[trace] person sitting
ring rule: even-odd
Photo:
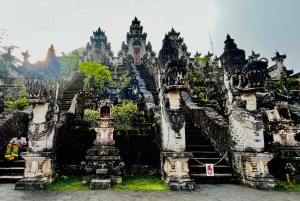
[[[8,159],[6,160],[12,160],[18,157],[19,157],[19,151],[22,151],[22,147],[27,145],[27,142],[25,137],[22,137],[22,133],[20,130],[17,134],[17,137],[13,138],[9,143],[7,146],[5,155],[4,157]]]

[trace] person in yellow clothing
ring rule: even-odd
[[[13,138],[9,143],[7,146],[6,151],[6,153],[4,157],[8,159],[6,160],[13,160],[16,156],[16,159],[19,155],[19,150],[22,151],[22,146],[28,145],[25,137],[22,137],[22,133],[20,130],[17,134],[17,137]]]

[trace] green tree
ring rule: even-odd
[[[94,77],[95,83],[95,88],[102,89],[104,85],[105,80],[109,81],[110,83],[112,80],[112,78],[109,70],[104,66],[96,62],[82,62],[79,67],[78,70],[84,72],[87,77],[85,80],[86,84],[87,82],[88,84],[89,78],[92,74]]]
[[[207,57],[202,57],[202,58],[199,56],[195,56],[195,60],[197,61],[201,61],[203,63],[209,62],[209,58]]]
[[[75,52],[71,52],[73,53],[69,56],[68,56],[63,52],[62,52],[61,65],[62,63],[61,70],[61,74],[66,75],[68,75],[71,71],[76,70],[78,63],[78,54]]]

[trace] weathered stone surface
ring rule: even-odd
[[[15,184],[15,190],[38,190],[43,189],[46,183],[46,181],[41,180],[41,181],[29,179],[23,179],[19,181]]]
[[[91,180],[90,187],[92,189],[103,189],[110,188],[111,186],[111,184],[112,180],[110,179],[95,179],[95,178]]]
[[[118,184],[122,183],[122,177],[120,176],[111,175],[109,176],[110,178],[112,183],[114,184]]]

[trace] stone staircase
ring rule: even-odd
[[[61,111],[68,111],[71,105],[71,102],[79,90],[84,88],[84,82],[85,76],[84,74],[79,77],[78,78],[70,87],[63,92],[63,97],[61,101],[61,108],[60,106]]]
[[[186,152],[193,152],[193,159],[189,159],[189,166],[190,174],[191,178],[195,180],[196,183],[229,183],[234,182],[236,178],[232,175],[232,171],[233,171],[227,163],[225,159],[221,160],[219,163],[214,166],[214,176],[207,176],[206,172],[206,168],[205,164],[213,164],[218,162],[222,157],[219,156],[219,154],[211,144],[209,140],[195,127],[190,119],[186,116]],[[198,163],[198,161],[204,164],[204,165]]]
[[[4,158],[5,154],[5,147],[0,154],[0,182],[16,182],[21,179],[23,178],[25,167],[25,161],[24,159],[20,157],[12,161],[8,161]],[[24,152],[28,146],[24,146],[23,149]],[[23,137],[26,137],[25,134],[26,133],[23,133]],[[28,142],[28,137],[27,139],[27,144]]]
[[[148,92],[149,90],[152,94],[156,105],[158,105],[158,92],[156,90],[156,86],[155,81],[151,74],[148,72],[144,66],[145,65],[136,65],[137,70],[140,72],[140,78],[143,79],[146,85],[146,88]]]

